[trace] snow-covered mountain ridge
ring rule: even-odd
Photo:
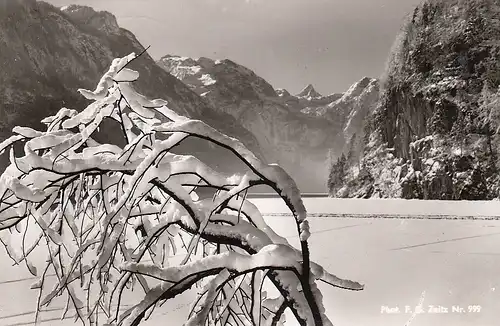
[[[356,84],[359,89],[358,93],[335,94],[324,96],[317,92],[312,85],[307,85],[298,95],[291,95],[287,90],[275,88],[251,70],[230,60],[214,60],[207,58],[196,59],[171,55],[166,55],[157,62],[160,66],[183,82],[217,109],[232,116],[247,129],[254,134],[264,155],[269,162],[276,162],[283,166],[297,181],[302,191],[322,191],[326,189],[329,155],[336,157],[343,151],[354,130],[359,133],[362,122],[356,123],[358,115],[362,119],[373,106],[368,100],[378,100],[378,88],[372,86],[379,83],[375,80],[365,78]]]

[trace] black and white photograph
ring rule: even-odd
[[[500,0],[0,0],[0,326],[497,326],[500,322]]]

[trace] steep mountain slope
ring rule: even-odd
[[[349,112],[341,112],[346,116],[335,119],[329,119],[315,111],[332,103],[341,98],[342,94],[323,96],[316,91],[312,85],[308,85],[302,92],[295,96],[282,89],[275,90],[269,83],[249,69],[229,60],[213,60],[206,58],[195,59],[168,55],[162,58],[158,63],[167,71],[176,76],[197,93],[222,112],[229,114],[254,134],[265,157],[271,162],[276,162],[283,166],[297,181],[302,191],[322,192],[326,189],[325,177],[328,166],[328,153],[335,155],[343,150],[345,142],[343,131]]]
[[[287,105],[292,109],[301,111],[303,113],[315,116],[323,116],[326,111],[326,107],[342,97],[344,95],[341,93],[335,93],[327,96],[323,96],[314,89],[313,85],[309,84],[298,94],[293,96],[282,97],[287,101]]]
[[[363,149],[363,145],[362,141],[365,136],[365,129],[366,119],[374,110],[378,102],[380,93],[380,88],[379,81],[374,78],[365,77],[354,84],[337,100],[328,105],[325,115],[328,119],[336,120],[343,119],[343,134],[346,141],[343,153],[350,154],[352,159],[360,157]]]
[[[97,12],[89,7],[71,5],[63,8],[57,8],[47,3],[30,0],[0,0],[0,141],[8,136],[12,127],[16,125],[26,125],[40,127],[39,122],[42,117],[55,113],[63,106],[78,109],[84,108],[87,102],[75,91],[79,88],[93,89],[113,58],[124,56],[132,52],[141,53],[144,48],[131,32],[119,27],[114,16],[107,12]],[[255,138],[231,116],[215,110],[205,101],[177,79],[160,68],[146,52],[131,64],[131,68],[140,72],[141,77],[134,85],[140,93],[152,98],[165,98],[171,108],[184,115],[204,121],[225,133],[240,139],[260,156]],[[229,156],[223,151],[214,155],[210,154],[214,149],[194,140],[186,144],[182,150],[198,153],[206,160],[220,159]],[[111,125],[109,130],[103,137],[113,138],[114,130]],[[5,155],[1,163],[5,166]]]
[[[379,107],[370,118],[363,160],[349,169],[341,170],[338,164],[332,171],[330,189],[331,195],[350,197],[392,197],[438,199],[489,199],[499,196],[498,158],[499,142],[498,130],[499,122],[498,108],[500,77],[500,0],[428,0],[419,5],[409,17],[399,36],[389,59]]]

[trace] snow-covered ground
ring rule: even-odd
[[[340,200],[325,198],[304,198],[306,208],[315,216],[310,218],[311,232],[310,245],[313,258],[334,274],[364,283],[366,287],[363,292],[351,292],[332,288],[320,284],[328,314],[334,325],[405,326],[412,315],[404,309],[414,309],[423,297],[423,313],[416,315],[411,322],[411,326],[458,325],[498,326],[498,313],[500,306],[500,221],[481,219],[484,216],[500,216],[500,202],[449,202],[389,200]],[[30,325],[36,300],[35,292],[28,288],[33,281],[24,268],[9,267],[10,263],[2,249],[0,258],[0,325]],[[169,305],[165,306],[144,325],[163,325],[166,317],[169,325],[181,325],[192,298],[188,295]],[[443,220],[319,217],[318,213],[333,214],[349,214],[431,215],[476,216],[480,219],[452,220]],[[298,245],[298,238],[295,232],[293,222],[288,216],[269,216],[266,221],[279,233],[289,238],[292,244]],[[263,199],[251,198],[265,214],[285,213],[286,209],[278,199],[267,198]],[[72,319],[63,321],[51,320],[42,325],[73,325]],[[447,308],[448,312],[427,313],[430,306]],[[50,319],[61,315],[60,310],[42,315],[43,319]],[[400,313],[386,313],[390,309],[400,308]],[[462,313],[452,311],[454,307],[465,309]]]

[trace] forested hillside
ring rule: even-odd
[[[396,40],[388,61],[386,71],[382,79],[381,98],[376,111],[367,119],[363,158],[346,167],[340,162],[331,169],[330,193],[334,196],[347,197],[392,197],[434,199],[463,199],[470,200],[498,198],[499,110],[498,106],[500,78],[500,0],[467,1],[457,0],[428,0],[419,5],[409,16]]]

